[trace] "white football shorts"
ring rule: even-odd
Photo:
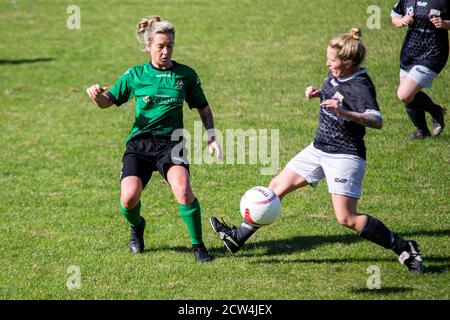
[[[416,83],[425,88],[430,88],[432,87],[432,83],[434,79],[438,74],[432,70],[424,66],[420,65],[415,65],[409,70],[408,71],[403,69],[400,70],[400,77],[407,77],[415,81]]]
[[[309,184],[314,187],[325,177],[329,193],[341,195],[359,199],[361,197],[362,183],[365,174],[366,160],[354,155],[342,154],[333,154],[324,152],[314,147],[312,143],[304,149],[288,162],[286,166],[289,169],[304,177]]]

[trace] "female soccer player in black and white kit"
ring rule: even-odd
[[[399,28],[409,26],[402,48],[400,61],[401,65],[400,78],[400,83],[397,94],[399,99],[405,104],[407,113],[416,129],[410,139],[424,138],[432,135],[436,136],[441,133],[445,125],[443,108],[432,101],[428,95],[421,90],[425,88],[431,88],[433,80],[442,70],[445,66],[449,55],[449,46],[448,31],[450,27],[450,0],[428,0],[424,1],[408,0],[400,0],[394,7],[391,14],[393,24]],[[432,129],[430,134],[426,121],[425,112],[431,113],[432,119]]]
[[[268,185],[281,199],[289,193],[308,184],[314,186],[325,177],[329,192],[332,194],[332,202],[337,221],[341,224],[359,233],[361,237],[394,251],[399,257],[399,261],[414,272],[421,273],[423,269],[419,248],[415,241],[404,240],[376,218],[357,211],[357,206],[361,193],[366,164],[366,150],[364,140],[366,127],[382,129],[382,118],[376,98],[375,88],[366,70],[360,67],[364,59],[366,50],[360,39],[361,33],[359,29],[352,29],[351,33],[338,36],[331,40],[327,50],[327,65],[330,71],[321,90],[309,86],[305,92],[307,99],[320,98],[321,104],[318,129],[313,142],[293,158],[282,171]],[[224,242],[229,251],[236,252],[243,246],[245,242],[258,228],[244,220],[240,227],[231,227],[211,216],[210,221],[214,230]]]

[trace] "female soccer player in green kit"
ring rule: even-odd
[[[208,134],[208,148],[211,153],[215,152],[219,161],[222,157],[221,147],[215,138],[213,114],[201,87],[199,78],[194,70],[171,59],[174,47],[175,31],[174,27],[169,21],[164,21],[157,16],[142,19],[137,26],[136,36],[150,54],[151,61],[135,66],[126,71],[111,89],[96,84],[88,88],[87,92],[100,108],[107,108],[114,104],[119,106],[135,98],[136,104],[136,117],[130,134],[126,142],[126,149],[122,159],[120,209],[124,217],[131,224],[131,231],[129,248],[132,253],[142,253],[144,249],[144,230],[146,223],[141,214],[141,193],[149,181],[153,171],[158,171],[167,180],[179,204],[179,209],[190,235],[195,258],[199,262],[206,262],[212,260],[202,240],[201,210],[199,202],[192,191],[189,178],[189,166],[182,148],[178,154],[174,151],[179,149],[180,143],[178,139],[172,141],[172,132],[183,128],[183,101],[185,100],[191,109],[196,107]]]

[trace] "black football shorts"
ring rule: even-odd
[[[187,152],[182,143],[184,142],[171,141],[169,137],[158,137],[146,135],[142,135],[132,139],[128,142],[122,160],[122,167],[120,176],[120,180],[129,176],[136,176],[141,179],[144,187],[147,185],[154,171],[158,171],[163,178],[167,181],[167,170],[173,165],[180,165],[184,167],[189,171],[189,164],[186,158]]]

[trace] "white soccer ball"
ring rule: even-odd
[[[270,189],[266,187],[258,186],[250,189],[242,196],[240,204],[240,212],[245,221],[256,226],[265,226],[271,224],[276,221],[280,214],[280,200],[276,194]]]

